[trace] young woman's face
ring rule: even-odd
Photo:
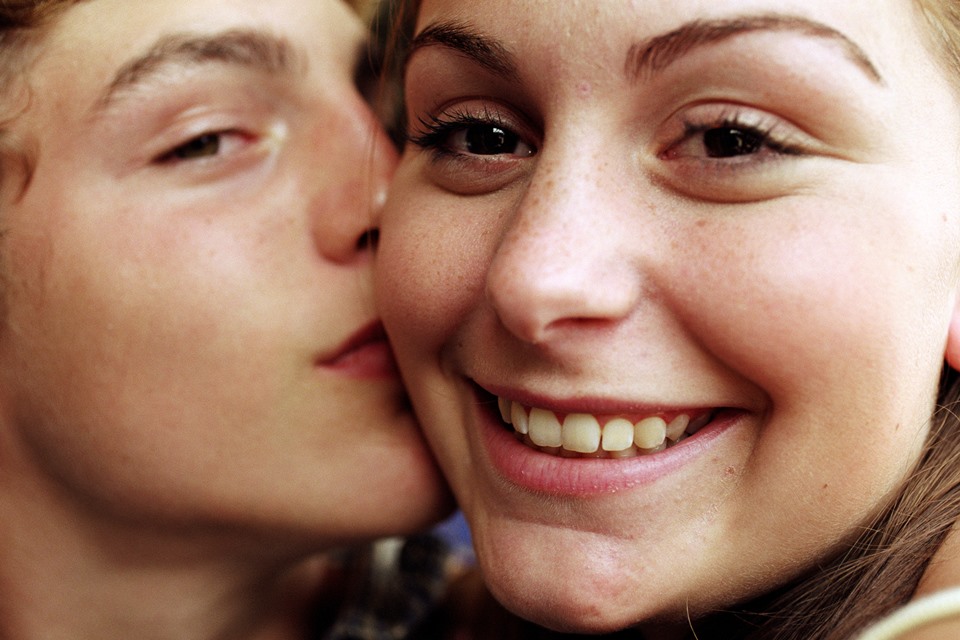
[[[369,251],[361,246],[372,203],[382,194],[397,159],[353,82],[359,62],[364,60],[364,29],[348,8],[337,0],[291,0],[275,4],[252,0],[94,0],[70,8],[50,31],[28,76],[31,101],[13,125],[12,136],[29,154],[36,169],[21,198],[6,189],[2,245],[6,322],[0,340],[3,464],[9,478],[48,484],[102,517],[141,523],[187,523],[212,530],[284,532],[309,540],[340,541],[417,529],[442,514],[448,498],[408,409],[373,307]]]
[[[855,534],[911,466],[924,442],[956,298],[960,236],[959,110],[906,2],[626,0],[597,3],[425,0],[405,78],[410,137],[385,213],[377,278],[383,313],[421,420],[474,530],[480,562],[492,589],[508,606],[547,625],[597,631],[654,618],[678,619],[757,594],[813,567]]]

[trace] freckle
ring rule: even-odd
[[[708,222],[704,219],[701,219],[697,220],[696,225],[698,228],[702,228],[706,227],[707,223]]]
[[[827,490],[829,488],[829,484],[825,483],[822,487],[822,490]]]

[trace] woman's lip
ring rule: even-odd
[[[516,389],[510,389],[493,385],[474,383],[476,392],[479,396],[488,395],[495,403],[498,398],[505,398],[528,407],[535,407],[548,410],[560,414],[585,413],[596,415],[624,415],[639,414],[654,415],[660,413],[677,413],[682,412],[695,413],[714,408],[718,405],[691,407],[666,404],[653,404],[601,398],[551,398]]]
[[[558,496],[585,497],[609,494],[650,484],[679,470],[699,458],[745,417],[745,412],[732,410],[720,412],[717,418],[693,436],[659,453],[623,459],[564,458],[535,450],[522,443],[499,420],[496,407],[489,408],[489,398],[483,398],[480,390],[475,387],[475,414],[485,454],[495,471],[508,482],[527,491]]]
[[[330,355],[324,356],[317,360],[318,367],[354,377],[371,378],[397,377],[397,367],[382,324],[377,320],[363,327],[348,338]]]

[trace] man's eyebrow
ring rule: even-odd
[[[467,24],[453,21],[430,24],[414,38],[408,50],[404,66],[416,51],[433,46],[445,47],[457,52],[490,71],[508,79],[517,78],[517,66],[513,54],[499,41],[484,36]]]
[[[628,77],[634,80],[652,75],[663,70],[685,55],[698,48],[737,36],[760,31],[791,31],[812,37],[830,40],[840,45],[845,55],[873,81],[879,84],[884,84],[882,76],[866,54],[856,43],[839,31],[820,22],[799,16],[775,14],[760,14],[713,20],[697,20],[687,23],[672,31],[635,44],[629,50],[625,66]]]
[[[273,75],[289,73],[293,71],[296,59],[294,50],[286,40],[266,32],[255,30],[231,30],[213,34],[180,33],[164,35],[142,54],[133,58],[121,66],[97,103],[97,110],[104,110],[120,96],[133,90],[171,69],[198,66],[213,62],[217,62],[252,68]]]

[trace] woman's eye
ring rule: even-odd
[[[822,155],[817,139],[789,121],[774,114],[757,109],[704,104],[695,106],[663,124],[656,145],[657,164],[652,165],[663,181],[679,193],[705,201],[728,202],[752,202],[782,195],[795,187],[807,160],[814,159]]]
[[[538,154],[536,129],[525,125],[524,119],[511,110],[494,107],[467,105],[439,115],[418,119],[407,136],[408,143],[422,150],[428,161],[424,168],[433,182],[450,192],[462,195],[478,195],[496,191],[525,175],[537,163],[528,161]]]
[[[450,136],[449,144],[455,150],[460,150],[473,155],[487,156],[496,155],[511,155],[524,157],[532,155],[533,149],[521,140],[517,134],[503,127],[490,124],[478,124],[463,128]]]
[[[757,160],[798,154],[802,151],[791,140],[791,135],[782,131],[775,125],[754,125],[731,121],[712,124],[687,124],[679,140],[672,144],[662,153],[662,157],[669,160],[692,159],[709,160],[719,162],[726,161],[749,161],[755,157]]]
[[[743,128],[725,126],[707,130],[703,132],[703,145],[707,156],[711,158],[727,158],[753,154],[762,149],[765,141],[764,135],[758,132]]]
[[[460,114],[448,120],[433,120],[421,123],[425,132],[408,137],[412,143],[422,148],[434,151],[440,154],[478,157],[507,156],[526,158],[536,154],[536,148],[517,132],[493,118],[478,118]]]

